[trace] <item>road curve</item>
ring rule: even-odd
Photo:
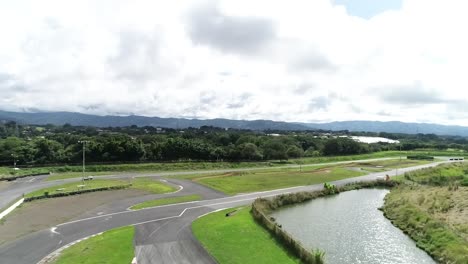
[[[0,247],[0,263],[8,264],[12,263],[23,264],[36,263],[54,251],[74,241],[117,227],[132,225],[136,227],[135,245],[138,263],[154,263],[154,259],[159,263],[196,263],[193,258],[199,258],[205,263],[214,263],[214,261],[193,237],[190,228],[191,223],[196,217],[219,209],[247,205],[259,197],[269,197],[281,194],[293,192],[318,190],[322,188],[322,184],[294,187],[277,190],[244,194],[234,196],[210,199],[201,201],[162,206],[133,211],[123,211],[80,219],[64,223],[48,230],[43,230],[26,236],[20,239]],[[374,173],[365,176],[350,178],[333,182],[338,186],[358,181],[374,180],[387,174],[394,175],[396,170]],[[435,166],[444,162],[437,162],[408,168],[398,169],[399,173]]]
[[[358,162],[367,162],[383,160],[396,159],[396,157],[390,158],[382,158],[359,160],[333,162],[313,164],[279,166],[269,167],[246,168],[228,169],[208,170],[186,171],[170,172],[148,173],[125,173],[116,175],[96,176],[96,178],[103,179],[126,179],[136,177],[162,177],[186,175],[195,175],[217,173],[221,173],[245,171],[251,171],[271,169],[293,168],[317,166],[328,165],[344,164]],[[0,191],[0,209],[4,208],[23,195],[40,189],[58,185],[71,182],[77,182],[81,181],[81,177],[48,181],[46,180],[48,176],[30,176],[32,177],[21,178],[11,183],[11,185]]]

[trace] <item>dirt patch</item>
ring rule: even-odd
[[[346,167],[347,170],[356,171],[360,172],[363,171],[363,168],[357,167]]]
[[[0,181],[0,190],[7,188],[11,183],[6,181]]]
[[[51,227],[77,217],[101,205],[113,202],[119,199],[123,199],[145,195],[148,192],[132,189],[101,192],[89,193],[80,195],[41,200],[24,203],[0,222],[0,244],[16,239],[29,233]]]

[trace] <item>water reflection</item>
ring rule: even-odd
[[[377,189],[365,189],[346,192],[337,195],[318,199],[305,203],[282,209],[272,214],[282,226],[286,230],[303,243],[307,248],[320,248],[326,252],[326,263],[413,263],[436,263],[425,252],[416,247],[415,243],[400,230],[392,225],[377,208],[383,206],[383,199],[389,190]]]

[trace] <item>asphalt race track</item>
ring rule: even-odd
[[[141,201],[141,197],[122,200],[109,204],[90,212],[78,219],[27,235],[15,241],[0,246],[0,264],[26,264],[37,263],[53,252],[68,244],[80,239],[117,227],[132,225],[136,227],[136,231],[134,240],[136,257],[139,264],[154,263],[216,263],[214,259],[208,254],[192,235],[191,224],[197,217],[220,209],[248,205],[255,199],[259,197],[267,197],[292,192],[318,190],[322,188],[323,184],[295,187],[283,189],[230,196],[226,196],[221,193],[189,181],[170,179],[165,179],[171,184],[182,186],[184,188],[175,194],[157,195],[151,198],[175,196],[193,194],[200,194],[205,200],[156,207],[133,211],[127,210],[128,207]],[[77,180],[73,179],[46,182],[39,178],[31,182],[26,177],[20,181],[13,184],[7,189],[0,192],[0,199],[3,204],[7,204],[23,193],[54,185]],[[387,175],[395,175],[396,170],[393,170],[331,182],[337,185],[341,185],[358,181],[372,180]],[[444,162],[437,162],[429,164],[407,168],[398,169],[398,173],[434,166]],[[183,173],[166,173],[164,174],[152,174],[153,178]],[[136,175],[121,175],[98,178],[114,178],[132,177]],[[234,170],[219,170],[213,172],[236,171]],[[4,203],[4,198],[10,201]]]

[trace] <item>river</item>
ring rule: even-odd
[[[317,248],[325,251],[325,259],[328,264],[360,263],[385,264],[406,263],[417,264],[436,263],[430,256],[416,246],[414,242],[400,230],[392,225],[390,221],[384,217],[382,212],[377,209],[383,205],[383,200],[388,191],[384,189],[362,189],[341,193],[337,195],[320,198],[304,203],[280,209],[272,214],[287,232],[291,234],[308,248]]]

